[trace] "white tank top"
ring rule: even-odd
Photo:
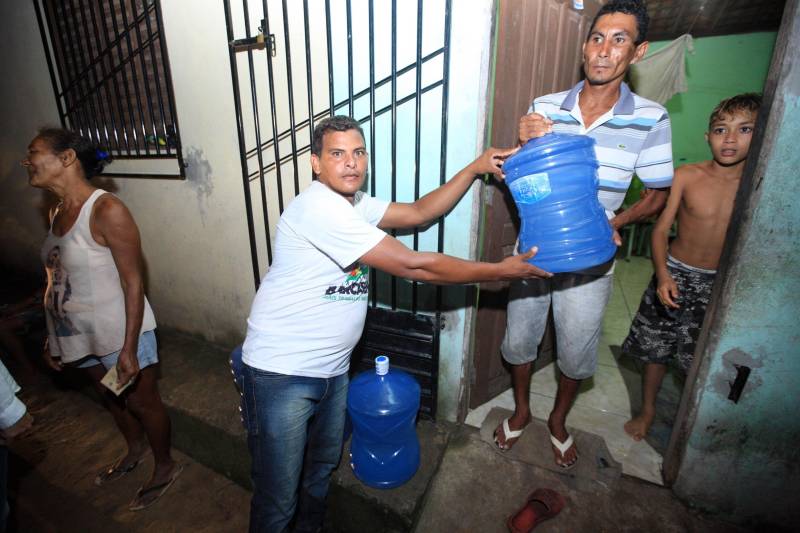
[[[124,344],[126,317],[124,297],[118,272],[109,248],[98,244],[91,235],[90,220],[93,206],[98,198],[107,192],[97,189],[85,202],[73,226],[61,237],[54,235],[51,227],[42,249],[42,260],[46,268],[48,283],[45,295],[45,311],[51,356],[60,357],[63,362],[73,362],[89,355],[103,356],[120,350]],[[143,322],[140,333],[155,329],[156,325],[151,307],[145,297]]]

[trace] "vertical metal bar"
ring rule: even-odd
[[[237,124],[237,133],[240,150],[240,162],[242,169],[242,175],[250,248],[255,287],[258,288],[260,281],[258,259],[251,199],[249,178],[245,151],[244,128],[240,93],[238,69],[236,62],[235,51],[229,46],[229,58]],[[234,39],[230,4],[230,0],[223,0],[225,13],[228,43]]]
[[[61,17],[57,17],[60,22],[64,22],[64,27],[51,28],[51,31],[58,37],[59,49],[64,59],[63,63],[67,71],[67,78],[62,78],[62,86],[68,85],[67,82],[74,79],[76,83],[75,89],[78,94],[72,97],[77,104],[80,94],[81,80],[77,80],[75,59],[78,55],[73,52],[71,42],[69,47],[64,39],[69,32],[66,27],[67,13],[67,7],[63,0],[60,2],[61,10]],[[76,104],[73,115],[75,119],[73,124],[72,117],[64,117],[70,119],[69,128],[82,132],[89,129],[88,117],[87,117],[83,107]],[[66,58],[73,57],[72,62]]]
[[[443,69],[442,103],[441,139],[440,162],[440,186],[446,182],[446,164],[447,142],[449,79],[450,44],[451,24],[451,0],[446,0],[445,5],[445,23]],[[439,220],[438,227],[438,252],[443,254],[444,248],[445,219],[443,215]],[[437,285],[436,294],[436,308],[441,310],[442,304],[442,290],[441,286]]]
[[[131,147],[131,139],[133,142],[133,151],[138,155],[140,154],[139,145],[139,139],[135,125],[136,117],[133,108],[130,83],[128,81],[127,72],[123,66],[125,62],[125,56],[122,52],[122,47],[123,35],[120,35],[117,29],[117,15],[113,1],[108,3],[111,16],[111,29],[113,30],[114,40],[117,44],[117,59],[119,62],[119,69],[114,76],[122,76],[122,86],[125,91],[125,100],[128,110],[128,116],[124,118],[125,130],[125,143],[128,148],[128,154],[132,154]],[[103,15],[103,24],[108,32],[105,12]]]
[[[113,105],[112,91],[106,84],[106,93],[109,107],[111,111],[112,127],[117,151],[121,152],[120,130],[124,130],[124,120],[120,120],[120,125],[117,124],[116,116],[122,119],[121,108],[119,104],[119,98],[120,92],[117,80],[116,75],[112,74],[113,68],[113,57],[111,51],[107,27],[102,9],[98,18],[94,6],[90,10],[93,26],[95,30],[95,39],[99,50],[102,45],[106,50],[102,55],[108,54],[110,71],[107,73],[105,67],[105,60],[101,58],[101,71],[107,84],[109,81],[113,87],[113,93],[116,97],[117,105]],[[122,135],[126,143],[125,149],[130,150],[127,141],[127,135]],[[97,23],[99,17],[101,22]]]
[[[92,118],[95,114],[93,110],[88,113],[86,109],[91,103],[89,90],[84,91],[84,84],[91,85],[87,76],[83,76],[80,54],[76,50],[70,23],[75,20],[74,6],[68,6],[63,0],[61,6],[61,14],[58,18],[59,23],[63,24],[64,28],[57,28],[61,52],[65,64],[69,72],[69,83],[62,84],[62,94],[71,94],[75,105],[67,107],[67,115],[72,123],[72,113],[77,113],[75,122],[80,124],[79,132],[88,138],[94,139],[91,132]],[[70,129],[77,130],[72,126]]]
[[[151,7],[143,6],[143,12],[147,34],[150,42],[149,46],[151,66],[156,88],[156,98],[161,121],[161,130],[163,133],[167,154],[171,152],[169,144],[169,136],[167,130],[165,111],[163,100],[163,96],[160,79],[162,74],[159,63],[156,58],[155,49],[155,41],[156,35],[160,42],[164,42],[161,28],[157,25],[155,34],[152,28],[150,11],[155,11],[157,6],[158,2],[154,1]],[[156,117],[152,117],[154,125],[154,130],[156,127]],[[156,143],[158,147],[158,133],[156,136]],[[145,50],[142,50],[143,55]]]
[[[79,0],[80,14],[85,37],[87,44],[86,48],[88,57],[87,68],[90,69],[95,80],[96,96],[102,120],[102,128],[105,139],[104,147],[109,150],[111,149],[111,138],[108,130],[109,122],[112,126],[112,135],[115,131],[113,111],[110,105],[110,98],[103,98],[102,95],[105,84],[105,72],[102,57],[100,53],[100,40],[96,25],[92,25],[94,37],[94,50],[89,42],[91,34],[89,26],[89,19],[85,10],[86,6],[82,0]],[[101,80],[97,74],[98,62],[102,76]],[[89,6],[90,15],[93,13],[91,6]],[[108,115],[104,112],[107,107]],[[98,141],[100,135],[98,127]],[[96,57],[92,57],[94,52]]]
[[[142,34],[141,23],[138,21],[139,15],[136,9],[136,0],[131,1],[131,14],[133,18],[133,24],[136,31],[136,40],[139,45],[139,49],[136,54],[139,59],[139,64],[142,68],[142,83],[144,83],[144,94],[147,105],[147,116],[150,121],[151,133],[155,139],[156,151],[156,155],[161,154],[161,148],[158,144],[158,131],[156,128],[155,113],[153,113],[153,99],[150,95],[150,77],[147,73],[147,67],[144,60],[144,44],[142,41]],[[147,143],[147,139],[145,136],[145,153],[149,155],[150,149]],[[134,71],[136,70],[136,61],[134,57],[131,61]]]
[[[289,24],[286,0],[282,0],[283,22],[286,64],[287,80],[288,102],[290,122],[290,128],[289,128],[292,151],[293,173],[295,195],[299,195],[299,181],[296,134],[296,126],[294,108],[294,97],[291,58],[289,28]]]
[[[397,199],[397,83],[397,0],[392,0],[391,5],[392,18],[391,23],[391,132],[391,201],[396,203]],[[391,276],[391,309],[396,311],[397,305],[397,277]],[[392,230],[392,236],[396,237],[396,230]]]
[[[310,36],[309,23],[309,19],[308,0],[303,0],[304,33],[306,64],[307,86],[308,108],[309,146],[311,151],[313,147],[314,114],[313,111],[313,89]]]
[[[47,36],[49,32],[46,33],[43,15],[41,9],[40,0],[35,0],[34,5],[37,22],[42,39],[47,63],[60,120],[63,126],[65,126],[64,120],[65,116],[64,107],[62,104],[62,98],[58,86],[58,79],[64,79],[60,72],[60,66],[58,66],[59,72],[59,78],[56,77],[56,73],[54,69],[52,56],[55,56],[54,49],[52,42],[48,42]],[[48,21],[48,28],[50,26]]]
[[[143,135],[142,142],[145,154],[149,154],[146,137],[146,130],[143,113],[141,106],[141,97],[139,87],[138,76],[136,70],[135,63],[133,59],[134,51],[130,34],[127,13],[127,9],[124,0],[120,0],[120,12],[122,17],[123,27],[123,31],[120,35],[117,29],[116,13],[114,11],[114,1],[112,0],[110,4],[113,16],[114,28],[118,35],[124,36],[128,49],[127,55],[130,59],[130,70],[134,88],[134,92],[136,103],[136,114],[140,124],[133,128],[137,149],[137,155],[141,154],[141,147],[139,143],[137,132],[141,131]],[[132,113],[131,118],[133,124],[135,119]],[[125,83],[130,82],[126,75]]]
[[[375,71],[374,58],[375,54],[374,35],[374,0],[369,0],[368,9],[369,53],[369,81],[370,85],[369,89],[370,103],[370,191],[373,196],[376,195],[376,155],[375,140],[376,136],[375,131]],[[372,301],[372,307],[377,306],[376,273],[375,269],[370,269],[370,282]]]
[[[88,28],[82,12],[82,0],[78,0],[77,8],[74,1],[70,0],[70,6],[74,28],[69,33],[71,38],[74,34],[74,44],[79,54],[72,57],[79,57],[86,75],[81,77],[85,79],[86,88],[85,97],[91,113],[90,118],[91,130],[88,137],[98,144],[104,144],[101,137],[100,122],[106,123],[101,101],[97,99],[92,87],[98,81],[91,60],[91,49],[82,42],[85,35],[88,46]],[[95,100],[99,101],[95,107]],[[81,31],[79,25],[83,26]],[[106,131],[106,141],[108,139]]]
[[[161,53],[161,67],[163,71],[169,105],[171,119],[175,135],[175,147],[179,170],[181,176],[185,178],[185,164],[182,151],[182,145],[174,92],[172,84],[171,71],[169,59],[166,44],[166,40],[163,34],[164,30],[163,18],[161,10],[161,1],[157,0],[156,5],[156,11],[157,23],[161,36],[159,42]]]
[[[108,54],[114,85],[114,91],[117,101],[117,111],[120,120],[123,140],[125,141],[125,151],[129,156],[132,153],[130,139],[128,136],[128,128],[133,118],[133,109],[131,106],[131,91],[124,79],[122,85],[123,90],[120,90],[120,84],[116,77],[124,70],[115,72],[114,61],[114,54],[111,50],[112,40],[109,36],[108,16],[104,8],[104,4],[102,2],[98,4],[100,12],[100,21],[103,26],[103,34],[105,37],[105,44],[108,49]],[[117,50],[117,55],[120,65],[123,61],[122,52],[122,40],[115,32],[113,41]],[[123,91],[125,93],[125,101],[123,106],[122,95]],[[125,115],[125,109],[126,105],[128,109],[128,116]],[[118,149],[122,152],[122,146]]]
[[[355,119],[355,116],[353,90],[353,59],[352,36],[352,23],[351,0],[346,0],[346,19],[347,41],[348,80],[348,105],[349,115]]]
[[[421,119],[421,109],[422,93],[421,95],[422,45],[423,13],[423,0],[417,0],[417,16],[416,49],[415,94],[415,162],[414,189],[414,201],[418,200],[420,196],[420,141]],[[415,280],[412,284],[412,298],[411,313],[417,313],[418,301],[418,284]],[[413,234],[413,248],[416,252],[419,248],[419,229],[415,228]]]
[[[266,56],[268,71],[268,83],[270,94],[271,118],[272,123],[273,145],[275,157],[275,163],[279,207],[279,211],[282,215],[284,208],[283,198],[281,162],[279,146],[278,129],[276,111],[274,83],[274,77],[272,57],[269,51]],[[268,39],[271,35],[267,0],[262,0],[262,5],[265,23],[264,32]]]
[[[330,115],[333,116],[336,114],[336,107],[334,99],[334,86],[333,63],[332,34],[330,0],[325,0],[326,16],[327,57],[328,63],[329,92],[330,108]]]
[[[263,155],[257,85],[254,70],[254,58],[252,50],[247,50],[249,76],[251,97],[251,102],[253,107],[254,129],[256,144],[256,152],[258,167],[261,202],[261,206],[264,218],[268,264],[272,263],[272,255],[266,185],[266,179],[264,169]],[[250,38],[251,32],[249,18],[250,14],[247,0],[242,0],[243,14],[245,26],[246,37]],[[249,168],[245,156],[244,170],[246,181],[246,185],[249,193]],[[245,152],[245,147],[242,143],[242,151]],[[235,51],[233,59],[235,62]]]

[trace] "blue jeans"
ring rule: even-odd
[[[295,515],[294,531],[320,531],[323,522],[331,473],[338,464],[341,456],[348,384],[347,374],[329,378],[316,378],[285,375],[256,369],[245,364],[243,368],[243,412],[248,434],[248,444],[252,459],[252,476],[254,490],[251,502],[250,533],[284,533]]]

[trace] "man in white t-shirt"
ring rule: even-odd
[[[476,175],[491,173],[501,175],[502,160],[515,150],[490,149],[445,184],[413,203],[391,203],[370,197],[361,191],[369,164],[361,126],[350,117],[338,116],[321,121],[314,130],[311,163],[317,180],[295,198],[282,215],[276,229],[274,260],[256,295],[248,321],[247,337],[243,347],[243,408],[252,460],[253,493],[250,522],[250,532],[284,532],[294,517],[294,531],[320,531],[331,472],[338,465],[342,445],[350,354],[360,337],[366,317],[370,266],[412,280],[443,284],[548,277],[547,273],[528,263],[535,250],[494,263],[471,262],[437,253],[412,251],[382,230],[392,228],[411,228],[431,222],[449,211],[468,189]]]

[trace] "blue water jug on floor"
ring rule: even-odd
[[[538,254],[529,262],[547,271],[555,273],[576,271],[606,263],[616,254],[616,247],[612,239],[612,232],[603,207],[597,198],[598,184],[597,172],[598,166],[594,149],[594,139],[584,135],[551,133],[529,141],[503,164],[505,179],[515,201],[521,221],[518,250],[525,253],[533,246],[538,246]]]
[[[350,451],[351,467],[356,477],[368,486],[385,489],[397,487],[412,478],[418,469],[420,461],[420,450],[415,427],[416,416],[420,406],[420,386],[414,378],[405,372],[394,369],[390,370],[388,356],[377,356],[375,371],[366,371],[355,377],[350,384],[347,402],[347,407],[352,423],[352,437]]]

